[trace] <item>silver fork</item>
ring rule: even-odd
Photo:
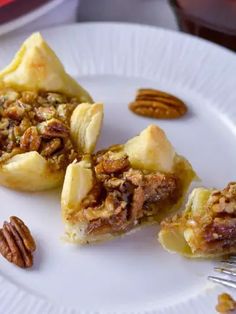
[[[221,265],[217,267],[214,267],[214,270],[217,272],[228,275],[235,276],[236,278],[236,256],[232,256],[228,258],[228,259],[220,261]],[[209,280],[213,282],[218,283],[222,285],[236,289],[236,281],[227,279],[220,277],[212,276],[208,276],[208,280]]]

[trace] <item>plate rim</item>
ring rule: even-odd
[[[186,33],[180,30],[176,30],[162,27],[163,26],[157,26],[135,22],[119,21],[78,21],[80,22],[75,22],[62,25],[55,25],[48,27],[39,29],[39,32],[45,32],[70,28],[84,27],[91,26],[116,26],[114,27],[126,26],[129,28],[137,28],[155,30],[171,34],[185,38],[193,39],[194,41],[198,41],[204,43],[210,47],[218,49],[227,53],[228,53],[235,58],[236,54],[236,53],[229,49],[230,48],[225,47],[201,37],[196,36],[188,33]],[[20,35],[16,35],[17,38]],[[63,1],[65,0],[60,0]]]

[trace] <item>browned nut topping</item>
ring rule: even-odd
[[[236,309],[236,303],[232,297],[228,294],[227,293],[223,293],[218,296],[218,303],[216,307],[216,311],[223,314],[231,313],[235,311]]]
[[[97,159],[98,163],[95,168],[95,172],[98,174],[103,174],[101,173],[108,174],[115,173],[123,171],[129,168],[130,164],[127,155],[121,156],[118,158],[114,158],[112,154],[108,152],[107,154],[100,158]]]
[[[35,92],[29,91],[23,91],[22,94],[22,100],[24,103],[28,103],[30,104],[34,102],[35,102],[35,101],[37,98],[37,94]]]
[[[51,93],[53,92],[49,93],[48,94],[47,99],[50,103],[61,104],[59,103],[64,103],[66,100],[64,96],[60,94],[56,93]]]
[[[183,101],[176,97],[172,95],[158,90],[152,89],[139,89],[136,96],[135,100],[129,104],[129,109],[136,114],[148,117],[160,119],[171,119],[178,118],[186,114],[187,110],[187,106]]]
[[[9,106],[5,111],[5,116],[13,120],[17,120],[19,121],[23,118],[25,111],[25,109],[21,106],[19,105],[21,104],[18,104],[14,106],[13,105]]]
[[[40,134],[44,137],[48,138],[52,138],[56,137],[63,138],[67,137],[69,133],[69,128],[63,123],[59,120],[54,118],[53,119],[41,123],[38,127]]]
[[[40,107],[35,109],[36,113],[36,116],[40,122],[51,119],[55,116],[56,112],[56,109],[53,107]]]
[[[37,151],[39,148],[41,143],[41,139],[39,135],[36,127],[32,126],[26,130],[21,138],[20,143],[20,148],[24,150],[25,151]]]
[[[0,252],[9,262],[13,263],[18,266],[24,268],[30,268],[33,264],[33,257],[32,252],[34,252],[36,248],[35,242],[28,228],[20,218],[14,216],[10,217],[10,218],[10,222],[4,222],[3,226],[0,230]]]
[[[49,142],[44,145],[44,147],[41,152],[41,155],[45,157],[49,157],[54,154],[57,150],[61,148],[62,145],[61,140],[62,139],[56,138],[53,139]]]
[[[41,143],[41,140],[36,127],[35,126],[31,126],[31,127],[27,129],[21,138],[20,143],[20,148],[26,151],[38,150]]]
[[[0,90],[0,163],[2,164],[17,154],[21,154],[30,151],[35,151],[42,155],[47,161],[49,166],[52,171],[63,170],[77,157],[77,151],[72,143],[70,131],[70,122],[72,113],[78,104],[78,100],[59,93],[23,91],[19,92]]]

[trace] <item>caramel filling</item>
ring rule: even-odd
[[[189,229],[192,233],[189,243],[193,252],[197,252],[207,254],[227,254],[232,252],[236,252],[236,183],[230,183],[226,188],[220,191],[213,191],[201,212],[188,213],[174,221],[172,223],[178,222],[183,230]]]
[[[110,151],[104,152],[97,153],[93,158],[94,168],[94,185],[88,196],[84,199],[81,205],[81,212],[86,221],[89,221],[86,232],[88,235],[92,235],[108,233],[118,234],[127,231],[136,225],[146,220],[154,219],[156,214],[161,210],[175,203],[179,198],[181,194],[180,182],[174,174],[165,174],[158,172],[148,172],[132,169],[127,155],[123,154],[119,156]]]
[[[236,183],[230,183],[224,190],[220,191],[214,191],[211,195],[206,205],[206,218],[202,217],[198,223],[200,227],[199,238],[199,246],[200,250],[207,252],[215,252],[236,250]]]

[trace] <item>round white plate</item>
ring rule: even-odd
[[[150,123],[157,123],[164,129],[177,151],[188,158],[206,186],[224,187],[228,182],[236,179],[236,55],[217,46],[186,35],[155,28],[135,25],[95,23],[55,28],[42,32],[45,37],[64,63],[68,71],[89,90],[95,99],[105,103],[105,120],[99,144],[99,148],[124,141],[138,133]],[[216,295],[222,290],[207,281],[207,276],[213,273],[214,262],[188,260],[177,255],[171,255],[163,250],[156,239],[158,226],[148,227],[131,235],[113,241],[92,246],[78,247],[63,243],[60,239],[63,233],[63,226],[60,213],[60,191],[31,194],[18,192],[0,188],[1,209],[0,214],[0,222],[12,215],[18,215],[29,225],[37,241],[38,247],[35,257],[35,266],[30,270],[23,270],[18,268],[1,258],[0,277],[0,313],[9,314],[65,314],[88,313],[95,314],[118,313],[208,314],[215,313]],[[129,112],[127,104],[135,97],[135,90],[140,87],[151,87],[168,91],[180,97],[188,104],[189,112],[185,118],[174,121],[160,121],[139,117]],[[0,67],[7,65],[23,38],[1,41],[0,54]]]

